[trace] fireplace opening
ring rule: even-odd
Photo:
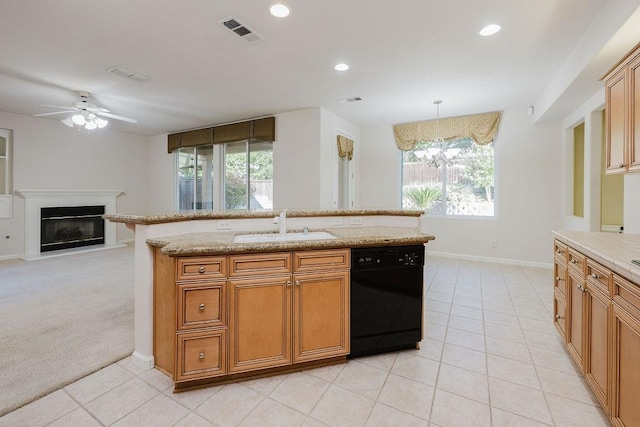
[[[69,207],[55,207],[41,208],[41,241],[40,248],[41,252],[45,252],[101,244],[105,243],[105,220],[101,217],[105,212],[105,206],[71,206]]]

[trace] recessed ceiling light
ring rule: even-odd
[[[286,17],[290,14],[290,8],[285,5],[280,3],[276,3],[271,6],[269,10],[270,10],[270,12],[273,16],[281,18]]]
[[[337,71],[345,71],[349,69],[349,66],[346,64],[344,63],[340,63],[336,65],[335,64],[334,69]]]
[[[492,24],[485,26],[483,29],[478,32],[479,35],[484,36],[489,36],[495,34],[501,30],[501,26],[496,24]]]

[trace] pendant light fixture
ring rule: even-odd
[[[436,106],[436,136],[431,141],[432,146],[426,150],[428,156],[426,161],[428,165],[433,167],[438,168],[443,164],[449,166],[455,162],[456,157],[461,150],[458,148],[447,148],[447,143],[441,135],[439,112],[439,107],[443,100],[434,100],[433,102]]]

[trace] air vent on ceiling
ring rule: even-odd
[[[230,17],[219,21],[225,28],[234,33],[244,40],[249,43],[254,43],[264,38],[258,34],[245,25],[241,23],[235,17]]]
[[[110,69],[109,68],[108,72],[137,82],[146,82],[150,80],[150,77],[143,74],[139,73],[126,69],[122,67],[114,67]]]
[[[341,103],[350,103],[355,102],[362,101],[362,98],[360,97],[353,97],[349,98],[346,98],[340,99],[336,102]]]

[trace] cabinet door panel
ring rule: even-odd
[[[332,273],[304,274],[294,275],[294,362],[299,362],[349,354],[349,271]]]
[[[625,171],[625,146],[628,139],[627,112],[626,104],[627,100],[627,87],[626,68],[624,68],[606,81],[606,122],[608,126],[606,128],[606,173],[619,173]]]
[[[230,373],[255,370],[270,367],[287,365],[291,363],[291,275],[266,278],[261,278],[238,280],[231,280],[229,285],[230,293]]]
[[[178,351],[176,375],[176,381],[190,380],[224,375],[227,373],[226,358],[227,353],[226,338],[226,329],[220,330],[181,334],[178,335]]]
[[[583,359],[583,318],[584,294],[582,290],[584,283],[584,278],[573,271],[569,269],[567,286],[567,305],[569,321],[567,329],[567,348],[569,352],[582,372],[584,372]]]
[[[585,377],[605,410],[609,413],[609,366],[610,330],[612,310],[611,300],[605,295],[595,289],[588,288],[586,296],[585,319],[586,317],[585,328]]]
[[[613,394],[611,416],[615,425],[632,426],[640,426],[640,406],[638,402],[638,393],[640,389],[640,343],[640,313],[631,314],[614,303],[613,356]]]
[[[630,86],[631,90],[630,115],[630,141],[628,153],[628,170],[640,171],[640,55],[630,63]]]

